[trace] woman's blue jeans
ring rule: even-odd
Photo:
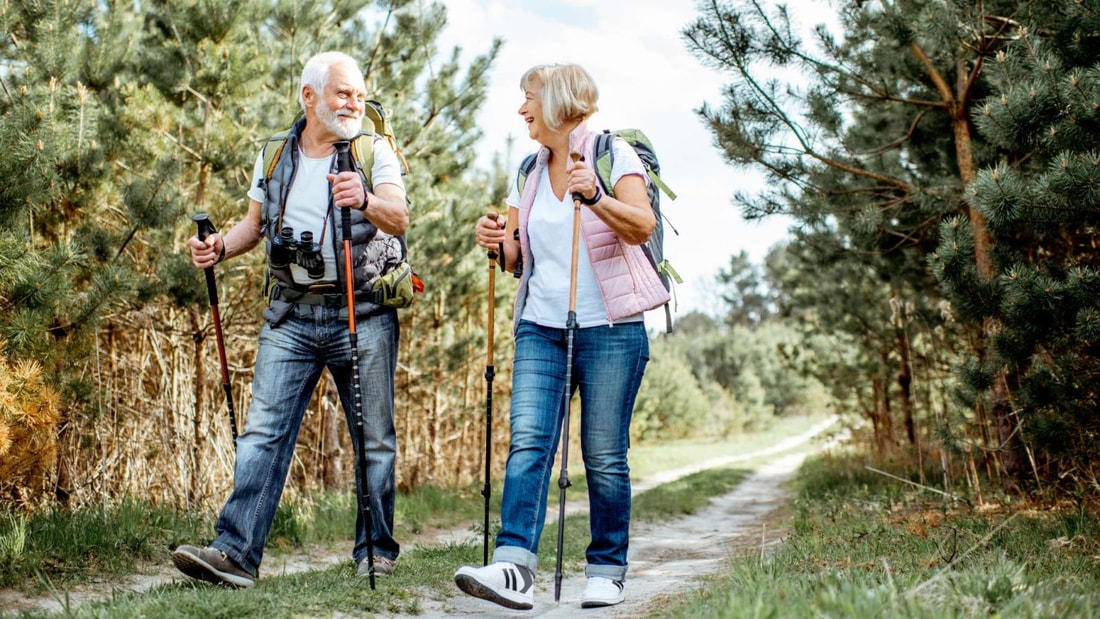
[[[347,312],[321,305],[297,305],[286,319],[275,328],[265,322],[260,335],[252,391],[244,432],[238,437],[233,489],[216,523],[217,539],[210,545],[221,550],[251,574],[257,575],[266,541],[283,490],[303,416],[324,369],[328,367],[338,391],[350,432],[353,447],[358,450],[357,416],[354,411],[353,382]],[[394,310],[357,321],[359,367],[370,496],[373,554],[395,560],[401,550],[392,536],[394,515],[396,434],[394,424],[394,379],[400,327]],[[361,513],[356,518],[353,558],[358,562],[366,557],[366,525]],[[363,482],[356,465],[356,493],[361,492]]]
[[[580,424],[581,447],[589,495],[591,541],[586,551],[586,574],[622,581],[626,576],[631,503],[631,490],[627,457],[630,424],[635,399],[649,356],[648,339],[643,321],[610,326],[589,327],[575,330],[573,350],[570,396],[579,389],[581,405]],[[548,492],[560,438],[564,411],[567,346],[567,329],[543,327],[529,321],[521,321],[516,334],[510,419],[511,439],[502,498],[502,528],[497,538],[493,561],[510,561],[537,572],[537,551],[546,516]]]

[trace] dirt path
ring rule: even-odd
[[[732,557],[749,552],[763,552],[781,539],[782,531],[773,526],[788,498],[786,484],[806,457],[815,450],[809,442],[833,425],[835,419],[830,419],[797,436],[765,449],[747,454],[718,458],[665,473],[656,479],[634,485],[634,493],[706,469],[777,454],[798,448],[797,452],[776,457],[758,468],[733,491],[712,500],[708,507],[694,514],[669,522],[636,526],[632,532],[625,603],[605,609],[580,609],[580,601],[586,582],[583,572],[563,578],[560,604],[553,602],[553,572],[542,572],[537,577],[534,610],[514,611],[464,595],[455,587],[453,596],[443,600],[423,600],[421,614],[400,619],[476,616],[487,617],[633,617],[653,609],[665,598],[693,591],[701,577],[721,571]],[[568,511],[584,511],[584,505],[576,505]],[[548,525],[545,534],[555,534]]]
[[[635,526],[632,530],[626,602],[608,609],[581,610],[580,599],[586,582],[582,572],[563,578],[560,605],[553,602],[553,571],[538,574],[535,609],[528,611],[513,611],[462,594],[456,587],[446,599],[423,599],[422,614],[401,619],[476,616],[489,617],[625,617],[638,615],[661,603],[663,598],[693,591],[701,577],[721,571],[731,557],[750,551],[761,552],[779,541],[783,533],[772,525],[788,497],[785,486],[805,457],[817,449],[810,443],[836,422],[831,418],[798,435],[764,449],[749,453],[716,458],[664,473],[633,485],[634,494],[699,471],[798,450],[769,460],[730,493],[713,499],[707,509],[671,522]],[[11,590],[0,590],[0,607],[7,611],[30,610],[60,611],[110,595],[102,586],[91,584],[58,595],[32,598]],[[265,576],[301,572],[348,560],[349,548],[327,548],[320,551],[273,557],[265,566]],[[183,577],[168,565],[158,566],[155,572],[112,581],[110,588],[117,592],[145,590]],[[472,533],[467,529],[438,536],[433,543],[465,541]],[[567,512],[582,513],[588,508],[582,497],[570,497]],[[548,521],[556,521],[557,509],[550,510]],[[547,534],[554,535],[554,527],[546,527]]]

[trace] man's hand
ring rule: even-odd
[[[362,180],[358,172],[350,171],[337,174],[328,174],[327,178],[331,186],[332,194],[335,206],[346,208],[362,209],[366,200],[366,195]]]
[[[190,249],[193,265],[200,269],[211,267],[217,263],[224,254],[224,242],[219,233],[211,233],[204,241],[200,241],[197,235],[190,238],[188,242]]]

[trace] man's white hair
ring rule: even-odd
[[[305,102],[301,89],[308,85],[318,96],[322,95],[329,78],[331,68],[335,65],[347,65],[357,73],[361,73],[357,60],[345,53],[336,51],[320,52],[308,60],[303,68],[300,81],[299,96],[299,102],[303,112],[305,111]]]

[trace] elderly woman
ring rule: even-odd
[[[567,402],[564,377],[571,376],[570,396],[579,389],[581,404],[581,445],[589,495],[591,540],[586,552],[588,580],[581,607],[609,606],[624,601],[631,504],[631,490],[627,454],[633,406],[649,355],[643,312],[668,302],[668,293],[641,248],[657,224],[647,197],[645,168],[631,146],[617,137],[613,144],[612,187],[605,191],[591,166],[594,136],[585,122],[597,109],[598,90],[590,75],[578,65],[543,65],[528,70],[519,81],[525,99],[518,111],[525,121],[531,138],[541,144],[534,167],[521,188],[516,183],[509,198],[507,223],[503,230],[495,217],[480,217],[475,229],[477,243],[488,249],[503,249],[505,268],[523,267],[515,304],[515,350],[510,418],[511,438],[501,508],[502,525],[490,565],[459,568],[455,582],[466,593],[515,609],[533,609],[538,545],[546,515],[548,490]],[[579,248],[573,249],[574,200],[581,204]],[[575,265],[575,323],[570,325],[572,271]],[[566,350],[571,325],[574,341],[572,355]]]

